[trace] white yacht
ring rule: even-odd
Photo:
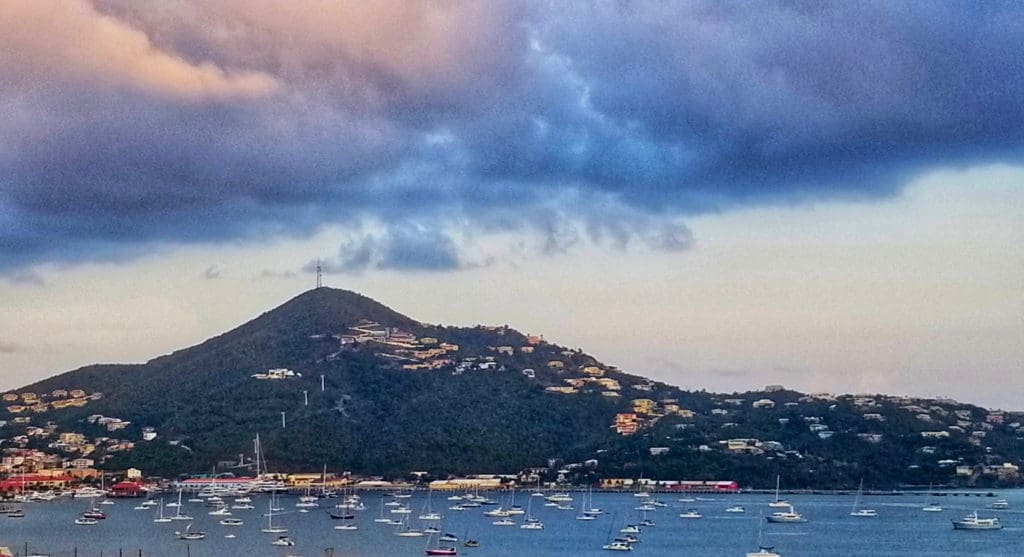
[[[765,517],[768,522],[773,523],[802,523],[807,521],[801,514],[797,513],[791,504],[786,504],[787,510],[775,512]]]
[[[997,530],[1003,528],[998,518],[980,518],[976,510],[975,512],[959,520],[953,520],[952,523],[955,530]]]

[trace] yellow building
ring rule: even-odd
[[[656,403],[654,400],[643,398],[635,399],[632,402],[634,412],[645,415],[650,415],[654,414],[656,407]]]

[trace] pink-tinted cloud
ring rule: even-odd
[[[277,80],[266,72],[219,66],[211,61],[192,62],[178,55],[155,46],[144,31],[115,18],[100,13],[84,0],[13,0],[0,3],[0,70],[9,78],[8,85],[43,88],[86,84],[96,87],[132,88],[158,95],[194,101],[265,97],[280,88]]]

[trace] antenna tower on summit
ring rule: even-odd
[[[319,258],[318,257],[316,267],[316,288],[322,288],[322,266]]]

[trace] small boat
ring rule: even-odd
[[[997,530],[1003,528],[998,518],[980,518],[976,510],[975,512],[959,520],[953,520],[952,523],[955,530]]]
[[[510,519],[506,517],[496,521],[492,521],[492,525],[501,526],[514,526],[515,522]]]
[[[736,505],[738,506],[733,506],[726,509],[725,512],[730,513],[744,513],[745,511],[744,506],[740,506]]]
[[[873,509],[860,508],[860,506],[863,495],[863,479],[861,479],[860,483],[852,511],[850,512],[850,516],[864,518],[870,518],[877,517],[877,512]]]
[[[208,515],[215,516],[231,516],[231,513],[228,507],[223,506],[208,512]]]
[[[703,518],[701,513],[695,509],[691,509],[679,514],[679,518],[690,519],[699,519]]]
[[[91,519],[102,520],[107,518],[107,515],[95,507],[82,513],[82,517]]]
[[[1005,510],[1010,508],[1009,502],[1005,499],[1000,499],[990,504],[990,508],[994,510]]]
[[[620,533],[627,534],[637,534],[641,532],[639,526],[635,524],[628,524],[620,529]]]
[[[271,545],[278,546],[285,546],[290,547],[295,545],[296,543],[287,536],[283,535],[278,537],[278,538],[271,542]]]
[[[615,551],[632,551],[633,547],[627,543],[618,541],[614,541],[604,545],[603,548],[604,550]]]
[[[439,541],[444,542],[456,542],[458,541],[458,537],[453,534],[449,533],[445,533],[445,534],[439,537]]]
[[[23,509],[18,508],[11,511],[7,513],[7,518],[25,518],[25,513]]]
[[[358,526],[353,523],[345,523],[334,526],[335,531],[336,530],[351,531],[358,530]]]
[[[942,512],[943,508],[937,503],[932,501],[920,509],[924,512]],[[932,494],[932,484],[929,484],[928,494],[930,498]]]
[[[477,548],[481,545],[479,541],[471,539],[467,539],[463,544],[464,547],[473,548]]]
[[[197,540],[201,540],[205,539],[206,535],[203,531],[191,531],[191,523],[187,525],[185,530],[181,532],[174,532],[179,540],[188,540],[192,541]]]
[[[224,538],[229,539],[235,539],[237,535],[233,534],[229,533],[229,534],[224,535]]]
[[[84,517],[79,517],[74,520],[74,524],[79,525],[96,525],[100,522],[96,519]]]
[[[220,524],[224,526],[241,526],[244,524],[242,520],[237,518],[227,518],[220,520]]]

